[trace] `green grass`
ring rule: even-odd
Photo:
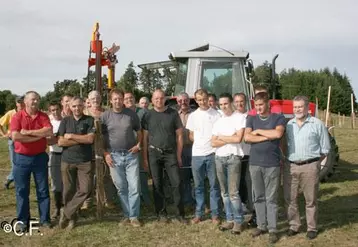
[[[0,245],[6,246],[140,246],[269,246],[267,236],[263,236],[253,240],[250,236],[251,229],[246,230],[240,236],[234,236],[229,233],[222,233],[207,220],[197,225],[182,225],[175,223],[165,225],[154,221],[152,209],[143,209],[144,227],[137,229],[117,225],[120,219],[120,209],[106,212],[102,222],[96,221],[94,211],[80,218],[78,227],[70,232],[56,228],[43,232],[44,236],[28,236],[18,237],[9,233],[0,232]],[[307,241],[304,233],[288,239],[284,234],[287,229],[287,223],[282,216],[278,225],[282,239],[275,245],[285,247],[290,246],[294,247],[301,246],[358,246],[358,130],[342,129],[336,128],[335,134],[340,150],[341,159],[335,175],[326,183],[320,185],[319,208],[318,220],[320,232],[318,238],[312,241]],[[0,193],[0,220],[12,218],[16,216],[14,189],[4,190],[1,186]],[[5,180],[9,167],[7,148],[5,140],[0,140],[0,179]],[[31,211],[33,216],[38,217],[34,185],[31,187]],[[304,209],[301,207],[301,216],[304,222]],[[192,211],[188,211],[188,216],[192,217]],[[301,206],[305,204],[301,198]],[[279,212],[283,212],[282,206]],[[172,213],[173,208],[169,208]]]

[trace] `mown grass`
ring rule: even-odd
[[[99,223],[95,218],[94,210],[80,218],[79,226],[70,232],[56,228],[46,231],[42,230],[43,236],[28,236],[18,237],[10,233],[0,232],[0,245],[5,246],[139,246],[268,246],[268,236],[263,236],[257,239],[252,239],[250,235],[251,228],[237,236],[221,232],[207,220],[197,225],[182,225],[178,223],[163,224],[156,222],[153,216],[153,210],[144,208],[143,213],[144,226],[140,228],[134,228],[118,225],[120,218],[120,209],[107,211],[103,220]],[[305,232],[290,238],[285,237],[287,226],[283,213],[280,218],[279,227],[281,237],[276,246],[325,246],[358,246],[358,130],[342,129],[336,128],[335,134],[340,150],[341,160],[334,176],[326,183],[320,185],[319,208],[319,237],[311,242],[305,239]],[[14,218],[16,214],[14,189],[5,190],[1,186],[0,193],[0,212],[1,220]],[[0,140],[0,180],[5,180],[9,167],[7,148],[5,140]],[[31,190],[31,212],[34,217],[38,217],[34,184]],[[305,222],[303,204],[303,200],[300,201],[302,222]],[[192,217],[192,211],[188,210],[188,217]]]

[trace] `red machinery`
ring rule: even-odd
[[[115,66],[118,61],[116,57],[115,53],[119,51],[120,47],[113,43],[111,49],[104,48],[103,50],[102,40],[100,40],[99,23],[97,22],[94,27],[90,44],[90,50],[88,62],[88,71],[89,73],[90,67],[95,66],[96,84],[96,90],[102,93],[102,80],[101,82],[102,75],[101,71],[103,66],[108,66],[108,83],[107,88],[111,90],[114,86],[115,72]],[[87,91],[89,91],[89,82],[87,82]],[[93,59],[91,56],[92,53],[96,55]]]

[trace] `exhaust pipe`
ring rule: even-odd
[[[279,55],[280,54],[276,54],[272,60],[271,69],[271,81],[272,93],[273,99],[276,99],[276,79],[275,66],[275,62]]]

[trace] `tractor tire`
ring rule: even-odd
[[[329,133],[330,138],[331,148],[331,150],[327,156],[321,163],[321,168],[319,176],[320,182],[327,182],[330,177],[334,174],[335,170],[338,165],[339,157],[339,149],[337,145],[334,137],[330,134]]]

